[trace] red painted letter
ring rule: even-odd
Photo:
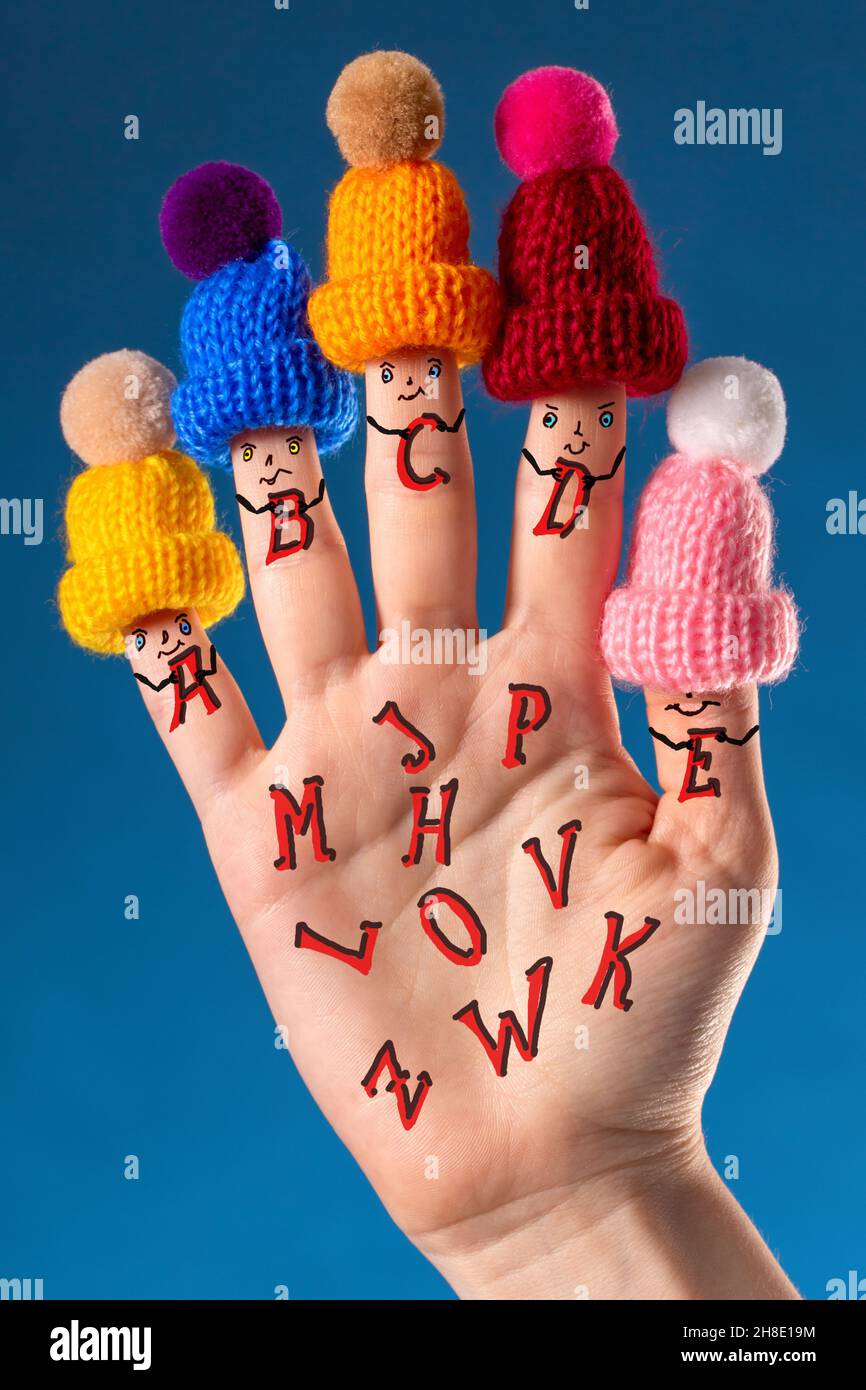
[[[612,911],[605,913],[607,924],[607,940],[597,972],[589,989],[581,1001],[600,1009],[610,978],[615,977],[613,1003],[615,1007],[624,1011],[630,1010],[634,1001],[627,996],[632,977],[630,964],[625,957],[648,939],[660,925],[660,921],[646,916],[643,926],[622,941],[620,937],[624,919],[622,915]]]
[[[477,965],[485,954],[487,945],[486,931],[471,905],[457,893],[442,887],[436,887],[421,897],[418,902],[422,927],[429,938],[441,953],[454,964],[465,966]],[[449,907],[456,915],[470,936],[470,946],[462,950],[453,944],[439,927],[435,909],[440,904]]]
[[[551,712],[550,696],[542,686],[511,683],[508,688],[511,693],[511,705],[509,715],[506,753],[501,761],[504,767],[511,769],[526,764],[526,755],[523,749],[523,735],[540,729],[547,721]],[[534,714],[529,715],[530,703],[534,708]]]
[[[327,845],[322,799],[323,780],[321,776],[314,776],[304,779],[304,794],[299,804],[285,786],[273,785],[269,789],[274,806],[279,856],[274,862],[278,870],[294,870],[297,866],[295,835],[304,835],[311,829],[313,852],[317,861],[323,862],[335,859],[336,852]]]
[[[410,1079],[410,1073],[400,1068],[393,1041],[387,1040],[381,1047],[361,1084],[369,1097],[374,1098],[377,1093],[377,1083],[385,1070],[391,1078],[385,1089],[395,1094],[401,1122],[405,1130],[411,1129],[417,1120],[421,1107],[433,1082],[425,1070],[417,1075],[417,1084],[414,1095],[410,1095],[406,1082]]]
[[[520,846],[532,859],[541,875],[554,907],[558,909],[567,906],[570,871],[577,834],[582,828],[579,819],[564,824],[557,832],[562,839],[558,880],[554,880],[553,874],[542,852],[539,837],[532,837]]]
[[[305,922],[299,922],[296,927],[295,946],[312,950],[334,958],[348,965],[363,975],[368,975],[372,966],[374,950],[382,924],[365,921],[361,923],[361,939],[357,949],[345,947],[310,929]]]
[[[440,788],[441,798],[441,818],[426,818],[430,789],[426,787],[410,788],[413,810],[413,823],[408,853],[401,858],[405,866],[416,865],[420,862],[423,846],[423,835],[433,834],[437,836],[435,855],[436,862],[443,865],[450,865],[450,823],[454,800],[458,787],[458,779],[454,778]]]
[[[413,772],[425,770],[435,758],[435,748],[431,741],[402,715],[395,701],[387,701],[378,714],[371,721],[378,725],[389,724],[418,745],[418,751],[414,753],[405,753],[401,759],[401,764],[408,775]]]
[[[473,1001],[453,1015],[454,1020],[464,1023],[480,1041],[498,1077],[504,1077],[507,1073],[508,1059],[512,1038],[523,1060],[530,1060],[537,1055],[541,1020],[545,1004],[550,971],[553,963],[550,957],[540,959],[525,972],[529,983],[527,1031],[525,1034],[513,1011],[501,1011],[497,1040],[487,1030],[480,1016],[477,1000]]]

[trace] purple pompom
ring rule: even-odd
[[[282,224],[281,209],[271,186],[256,173],[240,165],[219,161],[200,165],[180,177],[167,192],[160,213],[160,230],[165,249],[176,268],[193,280],[203,280],[231,261],[254,255],[272,238],[279,236]]]

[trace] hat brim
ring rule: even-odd
[[[726,690],[754,683],[765,684],[779,681],[789,673],[798,653],[800,624],[794,600],[787,590],[780,588],[754,594],[719,594],[708,592],[637,590],[627,585],[610,593],[605,606],[601,634],[601,653],[611,675],[622,683],[664,692]]]
[[[172,414],[180,445],[201,464],[231,469],[230,442],[241,432],[261,428],[294,426],[312,428],[320,455],[332,453],[350,438],[358,421],[357,395],[351,377],[336,370],[323,356],[316,343],[310,338],[298,338],[269,351],[257,351],[237,362],[220,363],[182,381],[172,395]]]
[[[58,599],[63,623],[73,640],[89,650],[104,654],[121,654],[124,650],[123,628],[151,613],[166,608],[194,608],[204,627],[212,626],[232,612],[243,597],[245,580],[237,549],[226,534],[216,531],[205,533],[178,533],[160,536],[144,544],[92,556],[73,565],[61,578]]]
[[[628,294],[608,296],[589,295],[572,302],[520,306],[507,312],[496,339],[482,366],[488,392],[501,401],[529,401],[547,393],[573,389],[577,386],[613,383],[624,385],[629,396],[649,396],[669,389],[679,381],[688,355],[688,341],[682,311],[675,301],[661,297],[641,298]]]
[[[457,265],[436,262],[398,265],[388,272],[361,275],[347,281],[330,281],[313,291],[308,308],[311,328],[325,356],[337,366],[356,373],[363,372],[368,362],[399,350],[432,346],[455,353],[461,367],[480,361],[494,337],[501,314],[501,297],[497,283],[487,270],[467,264]]]

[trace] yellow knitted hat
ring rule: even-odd
[[[492,340],[501,314],[497,282],[488,272],[469,263],[469,221],[461,188],[451,170],[429,159],[441,142],[444,111],[441,90],[429,68],[406,53],[381,51],[358,57],[343,70],[329,98],[327,121],[350,168],[331,195],[328,228],[328,281],[312,293],[308,317],[314,334],[325,355],[337,366],[361,373],[369,360],[403,348],[435,346],[453,351],[463,366],[479,360]]]
[[[123,653],[123,629],[137,619],[164,608],[195,608],[204,626],[210,626],[234,610],[244,593],[243,567],[230,537],[216,530],[214,503],[208,480],[192,460],[170,448],[174,440],[169,400],[176,381],[169,370],[143,353],[125,350],[97,357],[78,372],[67,388],[61,404],[61,426],[67,443],[89,466],[71,485],[66,505],[69,568],[60,581],[58,599],[63,625],[75,642],[98,653]]]

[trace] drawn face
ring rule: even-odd
[[[315,494],[322,475],[314,432],[306,427],[270,427],[241,433],[231,442],[231,455],[238,493],[256,505],[266,502],[270,495],[296,489],[308,497]]]
[[[683,720],[689,722],[706,714],[711,721],[715,718],[713,711],[721,709],[722,702],[711,693],[700,693],[686,692],[664,706],[665,712],[669,711],[680,718],[680,724]]]
[[[207,640],[195,613],[190,610],[171,609],[160,611],[138,620],[123,631],[126,655],[134,669],[156,682],[170,674],[171,663],[181,656],[192,646],[198,645],[207,651]]]
[[[381,426],[393,429],[403,428],[424,414],[434,413],[450,424],[463,406],[458,366],[453,354],[443,349],[430,348],[393,353],[366,364],[367,410]]]
[[[560,463],[579,465],[597,477],[608,473],[625,444],[626,430],[626,398],[624,386],[616,385],[603,385],[544,396],[533,402],[527,434],[526,447],[532,454],[540,468],[551,468]]]

